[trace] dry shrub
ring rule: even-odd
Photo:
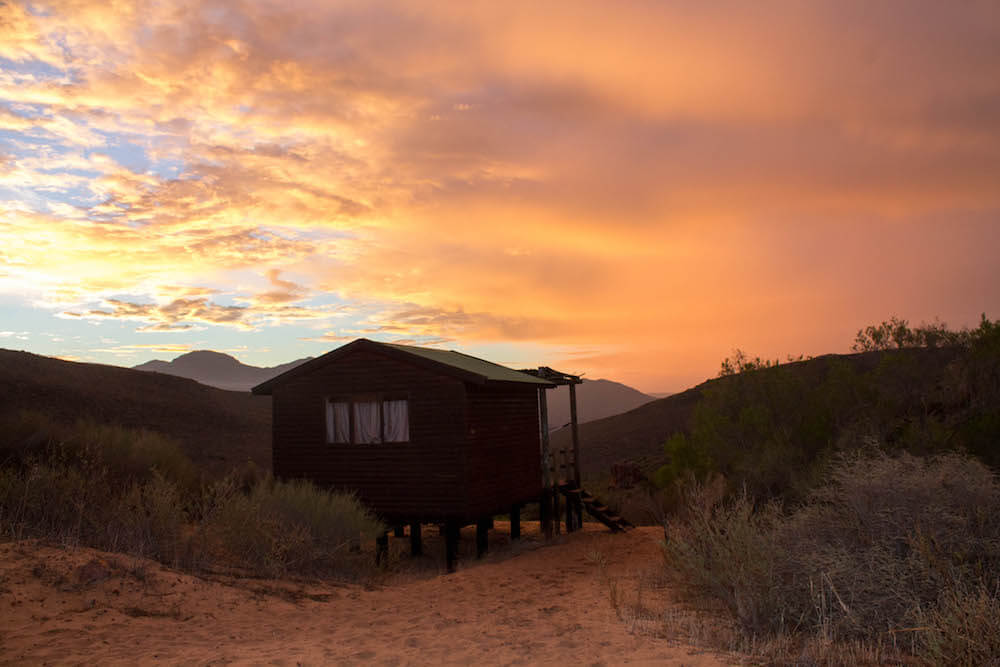
[[[370,570],[370,559],[350,552],[349,546],[363,535],[371,536],[385,529],[353,495],[328,491],[303,480],[285,482],[267,478],[257,482],[246,492],[239,489],[239,480],[232,477],[216,484],[207,492],[203,526],[206,542],[222,550],[224,560],[260,576],[278,576],[288,574],[331,574],[354,578]]]
[[[901,650],[942,662],[995,662],[1000,660],[999,642],[981,637],[997,637],[1000,559],[1000,492],[994,475],[980,462],[952,453],[925,460],[905,454],[898,457],[879,454],[842,460],[831,469],[828,480],[799,510],[785,516],[775,504],[755,505],[745,494],[725,502],[703,486],[691,494],[685,514],[670,530],[664,553],[677,584],[698,595],[721,601],[740,627],[749,645],[792,638],[818,645],[864,646],[876,652]]]
[[[167,563],[176,563],[179,558],[181,529],[187,519],[180,494],[174,484],[158,473],[146,481],[134,481],[118,486],[111,485],[104,469],[84,469],[60,465],[34,463],[21,470],[0,469],[0,536],[14,539],[43,538],[74,546],[82,545],[157,559]]]
[[[0,417],[0,451],[0,539],[40,538],[156,559],[167,564],[192,569],[236,567],[255,575],[320,574],[357,578],[371,570],[371,560],[349,552],[346,545],[383,528],[353,496],[325,491],[305,481],[277,482],[251,464],[214,484],[204,484],[200,473],[174,442],[157,434],[83,422],[67,428],[35,413]]]
[[[953,453],[927,459],[903,454],[895,458],[881,454],[868,458],[855,457],[832,469],[830,483],[816,492],[811,502],[784,522],[779,539],[789,554],[785,585],[811,592],[812,604],[798,606],[807,627],[822,628],[834,638],[867,638],[918,625],[917,611],[935,605],[942,592],[979,584],[1000,566],[1000,495],[993,475],[982,463]]]
[[[719,477],[708,484],[692,486],[687,504],[682,513],[666,528],[667,538],[664,547],[669,573],[677,586],[699,595],[706,595],[722,603],[736,621],[750,635],[784,627],[782,591],[774,585],[780,558],[770,537],[781,519],[779,506],[772,502],[757,509],[745,491],[724,502],[725,486]]]
[[[970,591],[948,589],[943,592],[935,607],[918,615],[921,631],[920,637],[924,655],[936,664],[957,664],[970,666],[996,664],[1000,659],[1000,591],[981,586]]]
[[[29,466],[35,462],[86,469],[101,469],[111,483],[124,484],[134,480],[146,481],[157,471],[187,492],[196,493],[201,485],[202,474],[174,440],[153,431],[132,429],[112,425],[100,424],[92,420],[83,419],[69,425],[58,422],[41,413],[30,411],[20,411],[0,414],[0,466]]]

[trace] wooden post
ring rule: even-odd
[[[488,535],[492,522],[491,517],[486,517],[478,519],[476,526],[476,536],[477,558],[481,558],[488,552]]]
[[[376,538],[376,552],[375,557],[377,566],[387,560],[388,554],[388,532],[384,532]]]
[[[422,547],[421,524],[418,522],[410,524],[410,532],[411,556],[418,556],[422,554]]]
[[[574,515],[575,512],[574,503],[571,496],[567,496],[566,500],[565,517],[566,533],[574,532],[577,527]]]
[[[550,486],[544,486],[539,499],[539,515],[541,529],[547,540],[553,538],[553,528],[551,514],[552,507],[551,496],[552,491]]]
[[[561,516],[560,505],[560,493],[557,486],[553,485],[552,496],[554,527],[554,532],[556,535],[560,534],[560,520]]]
[[[540,518],[542,530],[547,540],[553,537],[552,513],[552,489],[553,483],[551,471],[552,462],[549,444],[549,437],[548,414],[546,396],[547,388],[541,387],[539,391],[539,412],[541,444],[542,482],[543,489],[541,496]]]
[[[394,527],[393,536],[396,538],[401,538],[405,536],[404,529],[404,524],[399,524]]]
[[[578,489],[581,484],[580,459],[579,438],[577,408],[575,384],[570,382],[569,388],[571,427],[571,434],[573,458],[573,468],[574,480]]]
[[[448,519],[445,524],[446,544],[446,566],[448,574],[454,572],[458,554],[458,550],[461,526],[456,519]]]
[[[510,515],[510,537],[512,541],[519,540],[521,531],[520,520],[520,504],[515,504],[511,506]]]

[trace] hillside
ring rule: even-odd
[[[584,477],[602,477],[608,474],[611,465],[616,462],[633,461],[649,473],[665,462],[663,446],[667,439],[675,433],[689,430],[693,413],[704,392],[728,380],[716,377],[683,392],[651,401],[627,412],[582,424],[579,429],[581,445],[581,472]],[[826,355],[812,359],[781,365],[787,370],[791,370],[807,382],[815,382],[826,374],[832,362],[843,361],[858,370],[874,368],[880,358],[877,352],[845,355]],[[570,446],[570,429],[563,428],[552,433],[551,440],[554,450]]]
[[[638,463],[642,468],[650,470],[663,463],[663,444],[672,433],[687,429],[695,406],[699,400],[705,383],[696,387],[669,397],[648,402],[627,412],[580,424],[579,429],[581,448],[581,472],[585,479],[607,475],[612,463],[629,460]],[[570,428],[562,428],[550,434],[552,448],[557,450],[571,446]]]
[[[271,425],[270,397],[223,390],[201,384],[189,379],[98,364],[69,362],[24,352],[0,349],[0,395],[4,396],[3,411],[26,409],[44,413],[59,421],[71,422],[81,418],[89,418],[101,423],[153,430],[177,439],[195,463],[216,474],[250,460],[269,470]]]
[[[170,361],[154,360],[135,366],[134,370],[148,371],[188,378],[217,388],[235,391],[249,391],[252,387],[280,374],[310,359],[306,358],[271,367],[258,367],[242,363],[230,355],[207,350],[200,350],[184,354]]]
[[[593,380],[584,380],[576,389],[578,419],[580,423],[593,421],[628,411],[653,400],[652,397],[624,384],[603,379]],[[547,399],[550,428],[560,428],[570,422],[569,391],[567,386],[561,386],[549,392]]]

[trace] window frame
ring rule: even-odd
[[[385,402],[404,400],[407,405],[407,434],[410,435],[412,426],[410,406],[412,402],[408,392],[367,392],[354,394],[332,394],[324,397],[324,421],[329,419],[330,406],[337,403],[346,403],[348,407],[349,435],[347,442],[336,442],[336,421],[332,425],[332,432],[330,423],[325,423],[326,444],[332,446],[392,445],[412,443],[412,436],[403,441],[386,442],[385,437],[385,427],[384,406]],[[361,443],[357,441],[357,430],[355,421],[355,403],[376,403],[378,411],[379,435],[379,441],[372,443]]]

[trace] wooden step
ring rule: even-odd
[[[602,523],[614,532],[618,532],[634,527],[630,522],[611,512],[609,508],[594,496],[585,490],[576,486],[574,482],[564,480],[560,480],[557,485],[558,491],[569,499],[578,499],[582,502],[583,508],[588,514]]]

